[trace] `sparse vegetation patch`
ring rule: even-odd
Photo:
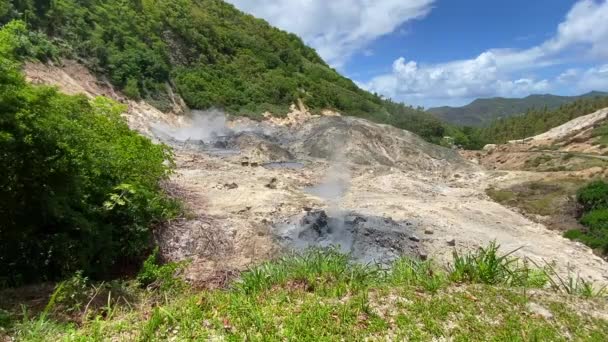
[[[101,287],[79,277],[59,285],[43,312],[4,311],[3,332],[24,341],[47,340],[203,340],[207,339],[300,340],[338,339],[353,340],[378,339],[405,340],[409,339],[502,340],[561,340],[566,333],[576,340],[608,339],[608,322],[589,314],[589,310],[606,310],[606,301],[598,291],[574,291],[568,294],[566,281],[557,292],[541,288],[547,284],[560,284],[559,280],[550,278],[550,272],[544,268],[537,269],[509,254],[504,254],[494,244],[475,253],[455,255],[454,268],[447,270],[436,267],[432,262],[400,259],[389,269],[352,264],[350,259],[334,250],[313,250],[261,265],[243,273],[240,278],[225,289],[199,292],[192,289],[169,295],[163,288],[143,289],[127,283],[111,292],[90,290]],[[64,300],[56,293],[71,294],[78,299],[78,326],[68,319],[58,320],[58,308],[65,308]],[[86,300],[95,297],[108,299],[101,305],[94,300]],[[583,298],[584,292],[594,296],[592,302]]]
[[[577,194],[577,200],[582,208],[582,215],[579,222],[585,227],[582,229],[572,229],[565,233],[564,236],[571,239],[580,241],[604,254],[608,253],[608,183],[600,180],[591,183],[580,189]]]

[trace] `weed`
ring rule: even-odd
[[[352,287],[358,288],[367,286],[371,279],[381,271],[377,267],[367,266],[352,263],[348,256],[339,252],[337,248],[312,249],[300,254],[291,255],[273,262],[268,262],[243,273],[240,282],[235,286],[241,291],[248,294],[254,294],[268,289],[276,285],[283,285],[289,281],[293,281],[305,283],[307,288],[311,290],[316,289],[320,290],[335,291],[341,293]]]
[[[608,295],[607,287],[605,286],[598,288],[594,287],[593,283],[579,277],[579,275],[573,275],[569,273],[567,278],[562,277],[555,269],[554,265],[548,264],[545,268],[552,288],[557,291],[572,295],[580,296],[585,298],[602,297]]]
[[[78,271],[70,278],[62,282],[58,285],[47,306],[47,308],[51,310],[54,305],[61,305],[63,309],[71,313],[80,311],[85,304],[90,298],[92,294],[92,289],[89,283],[89,279],[83,276],[83,271]]]
[[[542,155],[525,161],[525,166],[527,169],[531,169],[536,168],[543,164],[547,163],[553,159],[553,157],[549,155]]]
[[[567,161],[575,157],[575,154],[571,153],[567,153],[563,155],[562,158],[565,161]]]
[[[12,321],[11,315],[9,312],[2,309],[0,309],[0,332],[1,330],[1,329],[9,327]]]
[[[402,258],[396,261],[395,261],[388,276],[388,280],[390,283],[395,285],[420,286],[426,290],[433,293],[437,292],[441,287],[447,283],[447,280],[444,273],[435,269],[430,261],[420,261],[409,258]]]
[[[504,203],[509,202],[515,198],[516,197],[514,192],[509,190],[499,190],[491,188],[486,191],[487,195],[495,201],[499,203]]]
[[[460,282],[468,282],[497,285],[499,284],[511,286],[543,286],[546,281],[542,281],[537,273],[531,273],[527,263],[523,262],[520,259],[510,256],[518,250],[515,250],[503,255],[498,254],[499,246],[493,241],[487,248],[480,248],[475,252],[462,255],[455,251],[453,254],[453,265],[450,269],[450,277],[453,281]]]
[[[156,248],[150,256],[145,260],[141,269],[137,276],[137,280],[140,286],[149,288],[150,289],[159,289],[162,291],[177,291],[185,289],[185,283],[181,278],[176,275],[185,268],[187,262],[172,262],[161,265],[158,247]]]

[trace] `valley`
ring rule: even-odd
[[[171,191],[183,198],[193,219],[183,218],[164,227],[158,237],[162,253],[170,260],[193,259],[188,275],[192,281],[203,285],[216,279],[218,272],[237,272],[274,257],[292,246],[282,243],[277,227],[291,220],[300,220],[308,210],[343,211],[398,222],[408,222],[405,241],[417,240],[410,256],[429,258],[447,265],[454,250],[474,250],[495,240],[505,251],[518,250],[516,254],[539,263],[555,263],[562,274],[574,272],[587,280],[600,284],[608,282],[607,263],[585,246],[562,237],[559,231],[551,231],[537,220],[494,202],[486,193],[487,189],[502,189],[528,182],[570,178],[584,180],[605,176],[606,167],[582,165],[580,170],[547,172],[542,169],[526,170],[527,161],[558,140],[567,147],[552,152],[578,151],[591,154],[597,146],[570,142],[577,141],[605,118],[606,110],[581,118],[571,124],[575,129],[555,128],[555,132],[566,132],[570,140],[564,140],[564,133],[548,133],[540,137],[490,148],[485,152],[462,152],[480,166],[463,158],[455,151],[427,143],[410,133],[390,127],[328,113],[320,116],[295,107],[286,119],[259,122],[244,118],[227,119],[221,112],[193,112],[194,117],[174,114],[161,115],[143,102],[125,100],[130,110],[124,115],[132,128],[172,146],[176,154],[176,172],[167,185]],[[29,64],[25,70],[29,79],[58,86],[68,92],[84,92],[90,96],[107,95],[122,99],[113,88],[99,83],[85,70],[68,61],[63,69]],[[333,198],[321,197],[307,190],[332,178],[337,166],[341,175],[346,177],[343,192]],[[298,161],[302,167],[268,168],[265,164]],[[378,253],[377,261],[390,256],[393,251]],[[580,158],[585,162],[589,158],[574,156],[571,163]],[[220,145],[216,136],[225,137]]]
[[[464,6],[434,0],[325,2],[213,0],[59,1],[14,0],[0,5],[0,342],[37,341],[608,341],[608,99],[605,62],[608,2],[577,0],[566,15],[564,4],[542,8],[542,15],[520,16],[540,10],[535,3],[508,3],[497,16],[494,6],[475,4],[486,22]],[[562,19],[552,36],[544,26],[557,22]],[[510,10],[518,15],[518,28],[512,26]],[[423,40],[413,34],[425,26]]]

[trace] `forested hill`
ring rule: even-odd
[[[524,113],[534,108],[539,109],[554,109],[564,104],[570,103],[582,98],[589,98],[599,96],[606,96],[608,93],[594,91],[589,93],[578,96],[560,96],[547,94],[541,95],[531,95],[524,98],[501,98],[501,97],[481,99],[477,99],[468,105],[460,107],[452,107],[446,106],[427,109],[427,111],[450,123],[459,125],[472,126],[484,126],[497,119],[504,118]]]
[[[296,36],[272,27],[267,22],[242,13],[231,5],[219,0],[41,0],[15,0],[0,6],[0,24],[17,19],[25,21],[31,31],[30,37],[48,36],[53,46],[32,50],[38,58],[76,58],[99,74],[105,76],[130,98],[143,98],[162,110],[170,107],[170,88],[176,89],[191,108],[220,107],[232,113],[255,116],[266,110],[279,114],[286,112],[289,105],[300,99],[312,110],[334,109],[348,115],[358,116],[407,129],[436,142],[444,133],[444,127],[439,120],[419,109],[392,102],[358,88],[352,81],[342,76],[326,64],[313,49],[308,47]]]
[[[608,96],[597,96],[590,98],[583,98],[561,106],[553,110],[541,109],[534,109],[530,110],[523,115],[495,121],[490,125],[482,129],[483,135],[487,142],[498,143],[504,143],[510,140],[522,139],[543,133],[578,117],[592,113],[600,109],[608,107]]]
[[[483,148],[485,144],[501,144],[512,140],[528,138],[548,131],[569,121],[584,115],[590,114],[598,110],[608,107],[608,96],[595,96],[593,97],[585,97],[563,105],[551,110],[546,108],[538,109],[530,109],[524,114],[503,119],[497,119],[485,127],[464,127],[451,132],[454,138],[455,144],[466,149],[479,149]]]

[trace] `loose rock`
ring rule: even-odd
[[[275,189],[277,188],[277,184],[278,182],[277,178],[272,178],[270,182],[265,186],[270,189]]]
[[[238,187],[239,186],[235,183],[226,183],[228,184],[224,184],[224,189],[233,190],[233,189],[237,189]]]

